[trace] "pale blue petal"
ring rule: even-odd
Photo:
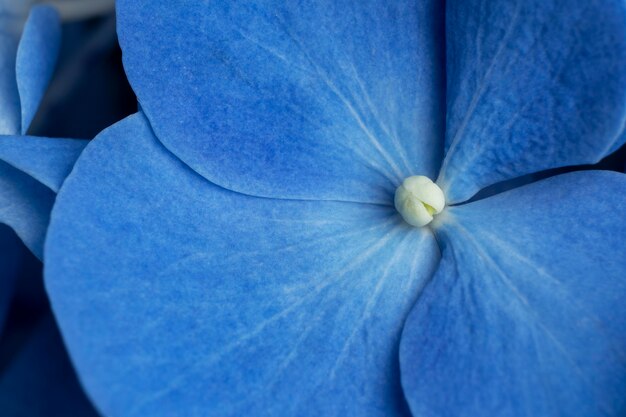
[[[626,3],[622,0],[579,0],[557,1],[533,0],[453,0],[446,3],[447,90],[446,155],[438,181],[451,203],[464,201],[486,186],[526,174],[563,166],[595,163],[619,146],[626,138],[621,133],[626,123]]]
[[[38,258],[42,259],[44,242],[51,209],[56,195],[48,188],[28,175],[4,162],[0,162],[0,222],[8,225],[13,229],[26,245]]]
[[[26,22],[17,53],[16,66],[16,78],[21,106],[21,133],[25,134],[33,119],[53,73],[61,39],[61,33],[59,17],[54,8],[47,6],[34,6]]]
[[[161,143],[187,164],[213,183],[248,195],[285,198],[391,203],[393,191],[405,176],[420,174],[435,178],[441,159],[443,137],[444,69],[443,3],[439,1],[325,0],[310,4],[302,1],[214,2],[123,0],[117,3],[119,36],[129,80]]]
[[[213,185],[187,167],[160,144],[141,115],[133,116],[103,132],[86,148],[58,195],[47,239],[45,271],[47,289],[70,352],[90,396],[106,416],[172,416],[184,411],[185,416],[286,416],[393,416],[407,413],[400,385],[398,343],[404,318],[438,261],[438,250],[432,234],[406,226],[390,206],[339,202],[279,200],[244,196]]]
[[[5,136],[0,138],[0,160],[1,160],[26,173],[45,185],[53,191],[57,192],[84,148],[89,141],[76,139],[49,138],[28,136]]]
[[[47,314],[41,319],[24,345],[7,367],[0,375],[0,408],[3,417],[97,417],[98,415],[89,402],[81,388],[63,345],[60,335],[51,315]]]
[[[443,257],[440,268],[425,289],[406,323],[401,344],[401,366],[404,391],[415,417],[472,416],[622,416],[626,408],[626,261],[624,253],[626,246],[626,175],[607,171],[587,171],[561,175],[466,205],[450,208],[443,218],[436,233],[443,246]]]

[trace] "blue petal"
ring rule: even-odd
[[[623,252],[626,247],[626,174],[602,171],[588,171],[561,175],[470,204],[450,208],[441,221],[437,234],[444,246],[442,264],[408,318],[403,334],[400,354],[403,388],[415,416],[621,416],[626,408],[626,260]]]
[[[79,384],[62,342],[60,335],[52,317],[48,314],[42,318],[24,346],[10,363],[6,370],[0,374],[0,407],[3,417],[65,417],[69,416],[84,417],[97,417],[98,415],[89,402]]]
[[[557,167],[597,162],[620,145],[626,138],[621,133],[626,123],[626,3],[622,0],[590,1],[500,0],[456,0],[446,2],[447,84],[446,156],[438,180],[451,203],[464,201],[486,186],[526,174]]]
[[[0,134],[16,134],[20,132],[21,121],[20,102],[16,81],[16,60],[18,45],[21,33],[30,3],[29,1],[20,1],[4,0],[0,2],[0,26],[2,29],[0,32]]]
[[[17,53],[16,66],[16,79],[21,105],[21,133],[25,134],[33,119],[53,73],[61,39],[61,32],[58,14],[51,6],[34,6],[24,28]]]
[[[8,225],[13,229],[26,245],[38,258],[42,260],[43,246],[50,214],[54,200],[55,194],[48,188],[28,175],[0,160],[0,222]]]
[[[169,150],[210,181],[236,192],[267,197],[389,203],[394,190],[405,176],[420,174],[434,178],[440,165],[443,136],[443,3],[435,0],[417,2],[376,0],[363,2],[326,0],[311,4],[270,0],[251,3],[126,0],[117,2],[119,36],[128,77],[158,137]]]
[[[45,185],[56,193],[72,168],[78,157],[88,142],[87,140],[51,138],[24,136],[5,136],[0,138],[0,160],[1,160],[26,173]]]
[[[48,235],[45,268],[47,289],[70,352],[89,394],[106,416],[170,416],[184,411],[186,416],[233,415],[390,416],[407,412],[401,390],[397,352],[402,324],[421,287],[438,262],[438,250],[432,234],[406,226],[390,206],[340,202],[281,200],[244,196],[213,185],[183,164],[159,143],[142,115],[133,116],[105,131],[86,148],[59,193]]]

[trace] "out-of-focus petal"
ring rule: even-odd
[[[50,189],[27,174],[0,160],[0,223],[6,224],[12,228],[27,246],[38,258],[42,259],[44,242],[51,209],[55,198],[55,194]]]
[[[405,316],[438,261],[438,249],[431,233],[406,226],[391,206],[355,203],[279,200],[246,196],[217,187],[179,161],[155,138],[145,118],[137,114],[104,131],[85,150],[58,194],[47,239],[45,271],[47,288],[69,350],[89,394],[107,416],[170,416],[184,411],[186,416],[234,415],[389,416],[407,413],[400,385],[398,354],[399,337]]]
[[[20,101],[16,81],[16,59],[19,41],[23,26],[27,16],[28,10],[33,1],[26,0],[22,1],[8,0],[0,0],[0,115],[0,134],[18,134],[21,130],[21,120]]]
[[[88,142],[87,140],[34,137],[28,136],[6,136],[0,138],[0,159],[34,178],[55,192],[57,192],[84,148]]]
[[[16,79],[21,107],[21,133],[25,134],[38,108],[53,73],[61,39],[61,34],[59,18],[57,13],[51,6],[34,6],[26,22],[17,53],[16,66]]]
[[[21,259],[21,245],[15,233],[7,225],[0,225],[0,335],[2,331],[12,294]]]
[[[309,4],[271,0],[254,3],[122,0],[117,3],[119,36],[128,77],[158,137],[166,147],[201,175],[220,186],[249,195],[282,198],[370,202],[392,204],[392,193],[405,177],[419,174],[434,178],[440,165],[443,137],[444,76],[443,2],[437,1],[327,0]]]
[[[405,325],[400,352],[403,388],[414,415],[419,416],[622,416],[626,407],[626,291],[624,248],[626,244],[626,174],[602,171],[587,171],[561,175],[466,205],[450,208],[441,220],[437,233],[444,247],[440,268],[425,289]]]
[[[619,146],[626,138],[620,134],[626,124],[626,3],[622,0],[571,0],[565,1],[523,0],[512,1],[502,0],[455,0],[446,2],[447,88],[446,155],[438,181],[451,203],[465,201],[481,189],[495,183],[538,171],[570,165],[595,163]]]
[[[49,314],[41,318],[28,340],[9,365],[0,375],[0,409],[3,417],[97,417],[98,415],[91,405],[81,388],[63,345],[61,338],[52,316]]]

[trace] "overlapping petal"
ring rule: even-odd
[[[35,6],[30,13],[22,34],[17,53],[15,73],[21,108],[21,133],[26,134],[45,92],[54,70],[61,40],[61,31],[59,17],[54,8],[47,6]]]
[[[0,34],[0,135],[13,135],[25,132],[33,118],[53,71],[60,39],[59,21],[56,12],[48,6],[33,6],[30,16],[26,19],[32,1],[16,2],[7,1],[0,3],[0,24],[2,28]],[[54,197],[52,192],[37,181],[6,163],[0,161],[0,221],[14,229],[29,249],[41,259],[46,228]],[[0,147],[6,150],[15,139],[0,136]],[[47,176],[46,180],[52,180],[53,169],[49,167],[42,167]],[[25,165],[28,169],[36,168],[34,160]],[[22,147],[8,151],[19,152]],[[22,157],[17,158],[26,161]]]
[[[267,197],[389,203],[394,189],[404,177],[418,174],[434,177],[440,165],[443,136],[444,73],[443,66],[443,3],[438,1],[319,1],[314,4],[298,1],[221,2],[149,1],[124,0],[117,2],[119,34],[128,78],[158,137],[166,147],[204,177],[221,186],[250,195]]]
[[[281,200],[245,196],[213,185],[172,155],[155,137],[142,114],[132,116],[105,131],[86,148],[58,194],[47,239],[45,269],[48,293],[73,359],[91,397],[107,416],[165,416],[185,412],[186,416],[231,415],[391,416],[407,413],[400,386],[398,348],[401,326],[419,291],[439,258],[433,235],[405,225],[391,206],[358,203]]]
[[[406,322],[401,345],[401,363],[403,387],[414,415],[427,417],[495,415],[504,416],[621,416],[626,408],[626,283],[624,279],[626,238],[626,175],[612,172],[588,171],[561,175],[482,200],[449,209],[437,231],[444,248],[440,268],[425,289]]]
[[[2,0],[0,3],[0,45],[0,134],[16,134],[20,132],[21,120],[20,104],[16,81],[16,60],[17,52],[20,36],[27,14],[28,8],[32,2],[27,1],[21,2],[17,2],[10,0]]]
[[[0,140],[0,222],[9,225],[37,257],[42,260],[44,242],[51,209],[55,198],[55,194],[70,171],[87,142],[83,140],[42,138],[23,136],[2,136]]]
[[[49,6],[33,6],[31,15],[26,20],[32,1],[16,1],[4,0],[0,4],[0,134],[5,135],[18,134],[26,131],[36,111],[53,71],[60,40],[60,32],[58,18],[55,11]]]
[[[55,194],[50,189],[27,174],[15,168],[4,162],[0,161],[0,223],[8,225],[14,230],[24,243],[38,258],[42,259],[44,242],[51,209],[55,198]]]
[[[447,93],[446,154],[438,182],[446,192],[449,202],[463,202],[485,186],[526,174],[557,167],[597,162],[626,139],[621,133],[626,125],[626,4],[622,0],[514,1],[455,0],[446,2]]]
[[[0,138],[0,159],[34,178],[55,192],[57,192],[84,148],[89,141],[76,139],[49,138],[26,136],[5,136]]]

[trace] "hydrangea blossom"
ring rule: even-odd
[[[622,174],[587,171],[557,176],[475,201],[469,199],[486,186],[555,167],[595,162],[622,144],[626,113],[626,7],[622,1],[517,2],[481,1],[415,2],[288,2],[220,3],[156,2],[123,0],[118,3],[119,30],[128,76],[143,110],[106,130],[86,149],[58,194],[45,248],[47,284],[61,328],[85,387],[105,416],[154,415],[331,415],[619,415],[624,408],[626,324],[624,271],[626,179]],[[423,228],[408,225],[393,205],[399,185],[397,207],[416,226],[403,203],[408,198],[435,219]],[[430,177],[444,193],[446,208],[419,187],[406,178]]]

